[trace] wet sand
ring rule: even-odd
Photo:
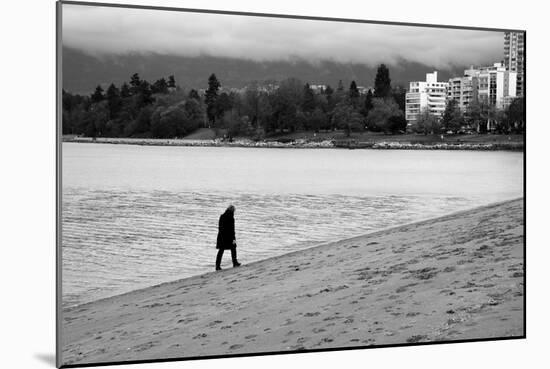
[[[63,313],[62,363],[72,364],[285,351],[502,337],[518,337],[524,334],[523,308],[524,296],[524,237],[523,198],[377,232],[288,254],[242,266],[155,286],[68,309]]]

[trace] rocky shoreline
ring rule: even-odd
[[[369,149],[434,150],[468,150],[491,151],[501,150],[512,151],[524,151],[524,145],[522,142],[494,143],[474,143],[456,142],[434,143],[422,143],[387,141],[371,142],[359,142],[352,140],[330,140],[314,141],[301,139],[285,142],[270,140],[256,141],[244,139],[229,141],[220,139],[206,140],[172,139],[128,138],[111,138],[71,137],[63,137],[63,142],[84,143],[117,144],[152,146],[181,146],[204,147],[246,147],[269,148],[322,148]]]

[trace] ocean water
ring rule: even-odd
[[[245,263],[385,228],[494,202],[523,196],[523,153],[503,152],[301,149],[221,148],[207,147],[161,147],[64,143],[62,161],[62,231],[63,305],[67,307],[163,282],[213,271],[218,218],[230,203],[236,206],[236,231],[239,259]],[[223,267],[231,267],[229,255],[224,255]]]

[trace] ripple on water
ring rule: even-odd
[[[324,242],[346,238],[376,230],[438,215],[481,204],[479,199],[450,196],[369,196],[321,195],[261,195],[257,194],[148,191],[90,190],[76,187],[63,189],[63,306],[70,306],[161,282],[203,273],[211,270],[214,263],[218,218],[230,202],[237,207],[236,222],[239,258],[247,262],[258,260],[309,247]],[[231,263],[227,256],[223,262]]]

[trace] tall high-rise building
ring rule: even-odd
[[[524,78],[525,60],[524,56],[525,50],[525,34],[522,32],[505,32],[504,37],[504,65],[508,71],[517,73],[516,92],[516,96],[520,97],[524,96]]]

